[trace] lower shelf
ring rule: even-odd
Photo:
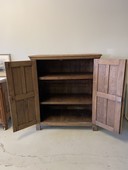
[[[54,95],[45,99],[45,100],[40,103],[40,104],[45,105],[53,104],[54,105],[58,104],[59,105],[65,104],[65,105],[69,104],[70,106],[70,104],[83,105],[87,105],[92,104],[92,96],[90,95],[85,94],[87,95],[75,94],[73,95]]]
[[[42,124],[48,126],[69,126],[67,127],[72,126],[70,127],[77,126],[81,127],[88,126],[92,126],[92,122],[69,122],[71,121],[65,122],[60,122],[62,121],[58,122],[54,122],[46,120],[47,121],[43,121]]]
[[[84,110],[50,110],[52,111],[45,112],[45,116],[42,122],[44,124],[42,125],[58,126],[91,126],[92,124],[92,115],[90,111]]]

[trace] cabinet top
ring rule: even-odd
[[[97,59],[101,57],[103,55],[101,54],[60,54],[62,55],[59,54],[55,55],[33,55],[28,57],[32,60],[53,60],[56,59],[54,60],[63,59]]]

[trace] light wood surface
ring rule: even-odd
[[[66,105],[71,105],[69,104],[73,105],[71,104],[76,105],[81,105],[92,104],[92,99],[91,95],[83,95],[79,94],[75,95],[76,94],[72,95],[71,94],[65,95],[61,95],[62,94],[58,95],[53,95],[48,98],[44,99],[45,100],[40,103],[46,105],[52,104],[56,104],[61,105],[61,104]]]
[[[72,74],[69,73],[65,74],[60,74],[56,75],[58,74],[50,75],[45,75],[41,77],[39,77],[39,80],[82,80],[89,79],[93,79],[93,74]]]
[[[94,63],[94,69],[93,96],[93,123],[106,129],[112,131],[119,133],[120,133],[121,123],[121,117],[122,119],[121,113],[122,101],[123,85],[124,81],[125,65],[125,60],[119,60],[109,59],[111,60],[96,59]]]
[[[44,59],[49,60],[53,60],[56,59],[54,60],[62,59],[60,60],[65,59],[63,60],[68,59],[93,59],[97,58],[97,59],[101,57],[101,54],[65,54],[61,55],[63,54],[60,54],[56,55],[33,55],[28,57],[32,60],[46,60]]]

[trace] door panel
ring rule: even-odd
[[[13,130],[14,132],[19,130],[30,126],[40,122],[39,106],[38,89],[37,78],[36,69],[36,65],[35,61],[22,61],[18,62],[8,62],[4,65],[6,66],[7,78],[8,87],[10,100],[11,109],[13,124]]]
[[[121,112],[122,101],[123,85],[124,81],[125,65],[125,60],[115,60],[111,59],[107,60],[103,59],[96,59],[94,60],[94,64],[93,91],[93,124],[95,124],[111,131],[113,131],[119,133],[120,131],[121,117],[122,119]]]

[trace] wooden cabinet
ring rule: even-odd
[[[122,94],[123,90],[123,85],[125,66],[125,60],[104,60],[98,59],[102,56],[99,54],[93,54],[87,55],[77,55],[39,56],[30,56],[31,61],[11,62],[6,62],[6,68],[8,83],[8,87],[9,91],[11,108],[13,123],[13,128],[15,132],[31,125],[36,124],[38,130],[42,125],[59,126],[90,126],[97,125],[112,131],[118,132],[120,131],[121,111]]]
[[[8,120],[10,116],[9,104],[8,100],[7,87],[6,78],[0,78],[0,125],[1,123],[5,131],[8,127]]]

